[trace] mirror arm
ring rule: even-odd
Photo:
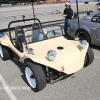
[[[25,21],[24,18],[25,20],[25,15],[22,15],[23,21],[24,23]]]
[[[55,34],[56,34],[54,30],[53,29],[54,35],[55,38]]]

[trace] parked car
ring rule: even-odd
[[[12,6],[12,4],[1,4],[0,6],[3,7]]]
[[[100,3],[97,3],[95,6],[97,10],[100,10]]]
[[[78,26],[78,22],[77,18],[72,19],[70,25],[70,27],[68,29],[68,33],[71,37],[75,38],[75,36],[79,36],[79,38],[83,40],[87,40],[89,44],[100,45],[100,11],[98,11],[96,12],[90,13],[90,15],[84,16],[79,18],[80,26],[79,28]]]
[[[100,5],[100,1],[99,3],[96,3],[96,6]]]

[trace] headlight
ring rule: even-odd
[[[47,52],[47,56],[48,60],[53,61],[55,58],[57,54],[56,52],[57,51],[51,50]]]
[[[78,36],[77,37],[76,35],[75,40],[79,42],[81,47],[84,49],[87,45],[87,41],[85,40],[80,40]]]
[[[79,37],[77,35],[75,38],[76,41],[79,41]]]
[[[87,41],[85,40],[81,40],[79,41],[82,48],[84,49],[87,45]]]

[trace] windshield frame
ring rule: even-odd
[[[62,36],[64,35],[63,28],[61,25],[48,25],[44,27],[42,26],[44,28],[48,28],[56,26],[57,28],[58,26],[58,29],[54,29],[52,30],[46,31],[46,33],[43,32],[46,37],[47,38],[42,39],[44,40],[39,40],[34,42],[34,41],[27,43],[28,44],[39,42],[51,39]],[[28,31],[27,29],[24,33],[25,37],[25,40],[27,36],[28,37],[26,34],[25,36],[25,32],[26,32],[30,31],[31,33],[31,35],[30,34],[29,32],[29,36],[30,36],[34,36],[32,35],[32,31],[34,31],[34,29],[29,29]],[[47,35],[49,32],[54,32],[54,37],[48,38]],[[59,31],[60,30],[62,31],[60,33],[62,34],[58,35],[56,31]],[[60,27],[60,28],[59,29],[59,27]],[[43,30],[44,30],[45,29],[43,29]],[[42,32],[41,31],[41,33],[42,33]],[[58,32],[58,33],[59,33],[60,32]],[[27,41],[28,40],[26,40],[26,41]]]

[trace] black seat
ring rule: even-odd
[[[32,30],[33,38],[33,42],[37,42],[38,41],[46,39],[45,38],[45,37],[44,33],[42,29],[39,25],[39,23],[36,23],[32,24]]]
[[[24,33],[22,26],[18,25],[20,26],[16,26],[15,29],[16,42],[20,51],[23,52],[23,44],[27,43],[25,42],[25,38]]]

